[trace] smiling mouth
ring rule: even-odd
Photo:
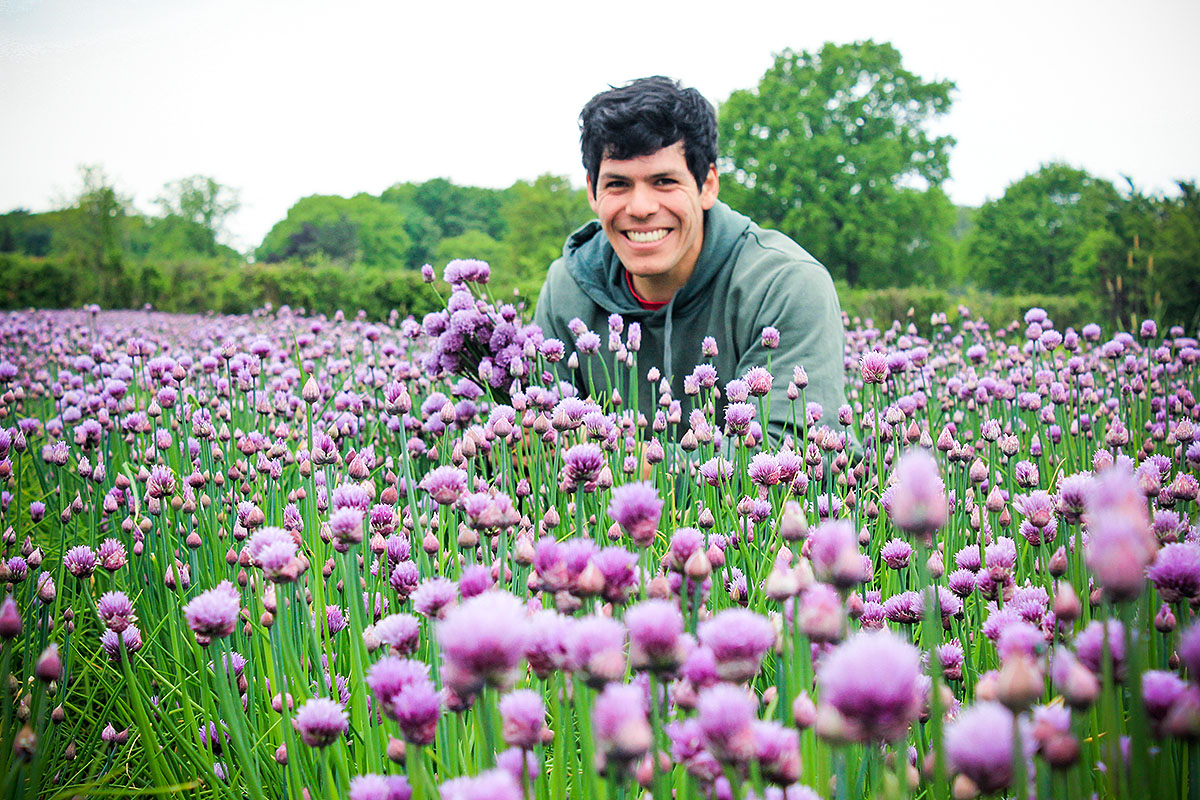
[[[651,243],[659,241],[667,236],[670,230],[665,228],[661,228],[653,231],[625,231],[624,234],[628,239],[636,243]]]

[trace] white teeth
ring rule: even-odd
[[[658,230],[648,232],[632,231],[627,231],[626,236],[632,241],[640,243],[649,243],[658,241],[664,238],[670,232],[666,229],[656,229]]]

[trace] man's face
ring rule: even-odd
[[[588,179],[589,201],[618,257],[630,274],[639,295],[651,301],[667,300],[690,278],[703,243],[703,213],[715,204],[718,192],[718,180],[715,167],[711,166],[702,187],[698,188],[694,177],[688,170],[682,141],[647,155],[626,160],[602,159],[595,186]]]

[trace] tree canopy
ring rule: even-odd
[[[357,261],[369,266],[403,267],[407,265],[411,239],[405,228],[405,215],[394,205],[366,193],[362,193],[349,198],[327,195],[312,195],[302,199],[289,209],[286,218],[275,225],[256,252],[257,259],[270,263],[290,258],[309,263],[323,259],[349,264]]]
[[[843,45],[827,44],[815,53],[784,50],[754,89],[735,91],[721,107],[719,117],[723,173],[722,198],[763,225],[783,231],[822,260],[834,275],[854,285],[902,285],[949,266],[937,244],[948,237],[955,220],[953,207],[937,188],[947,176],[952,137],[933,135],[929,124],[950,109],[952,81],[927,81],[903,68],[899,52],[889,44],[866,41]]]
[[[1011,184],[1000,198],[986,202],[976,214],[974,227],[966,242],[966,253],[975,281],[984,288],[1007,292],[1034,291],[1068,291],[1077,286],[1082,275],[1102,268],[1105,250],[1111,251],[1113,240],[1122,251],[1126,247],[1119,224],[1121,198],[1112,184],[1066,164],[1051,163]],[[1086,254],[1076,252],[1086,240],[1092,256],[1090,266],[1081,260]]]

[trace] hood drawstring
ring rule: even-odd
[[[672,338],[673,320],[675,301],[678,291],[672,296],[665,309],[664,337],[663,370],[663,374],[669,382],[673,384],[673,345]]]

